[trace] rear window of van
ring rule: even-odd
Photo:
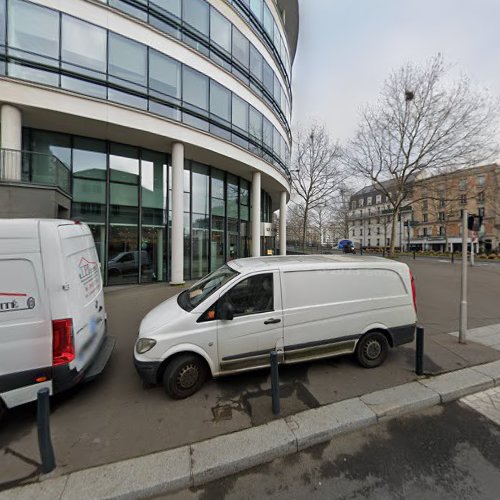
[[[78,288],[85,301],[88,302],[94,298],[102,289],[102,282],[99,262],[92,235],[88,227],[84,225],[64,225],[59,227],[62,243],[62,248],[69,267],[68,271],[68,280]]]

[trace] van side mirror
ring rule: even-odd
[[[228,302],[224,302],[221,307],[220,312],[220,316],[219,314],[220,319],[225,320],[233,320],[234,316],[234,310],[233,306],[229,303]]]

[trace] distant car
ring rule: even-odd
[[[116,276],[137,273],[139,265],[139,251],[130,251],[128,252],[121,252],[108,261],[108,272],[110,276]],[[149,256],[146,251],[141,251],[141,265],[143,270],[150,268],[151,264]]]
[[[355,250],[354,243],[350,240],[341,240],[338,247],[340,251],[341,249],[345,255],[346,254],[350,253],[355,254]]]

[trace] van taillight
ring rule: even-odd
[[[63,365],[71,362],[75,357],[75,352],[72,331],[72,320],[69,319],[52,320],[53,340],[53,366]]]
[[[410,272],[411,284],[412,290],[412,294],[415,311],[417,311],[416,292],[415,282],[414,277],[411,271]]]

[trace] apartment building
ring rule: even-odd
[[[478,235],[477,250],[489,252],[499,250],[500,240],[500,166],[492,164],[445,173],[421,180],[414,187],[414,201],[413,206],[414,228],[415,234],[411,244],[422,250],[453,251],[461,250],[462,244],[462,223],[463,211],[467,210],[469,214],[477,214],[483,218],[483,224]]]
[[[500,165],[490,164],[471,168],[449,171],[426,178],[416,179],[409,184],[406,198],[396,225],[395,246],[407,250],[460,251],[462,246],[462,225],[463,210],[467,210],[469,214],[480,215],[484,221],[478,234],[476,251],[500,251]],[[383,189],[372,186],[365,187],[351,197],[349,219],[349,236],[357,246],[370,247],[390,246],[392,211],[386,193],[390,191],[391,181],[387,181]]]
[[[372,248],[379,248],[391,246],[391,227],[393,215],[393,210],[389,201],[393,181],[387,181],[380,187],[374,185],[365,187],[353,195],[350,200],[349,225],[349,237],[357,247]],[[411,202],[413,180],[408,186],[408,192],[396,222],[395,247],[408,246],[408,238],[413,237],[413,228],[407,224],[411,221],[412,209]]]

